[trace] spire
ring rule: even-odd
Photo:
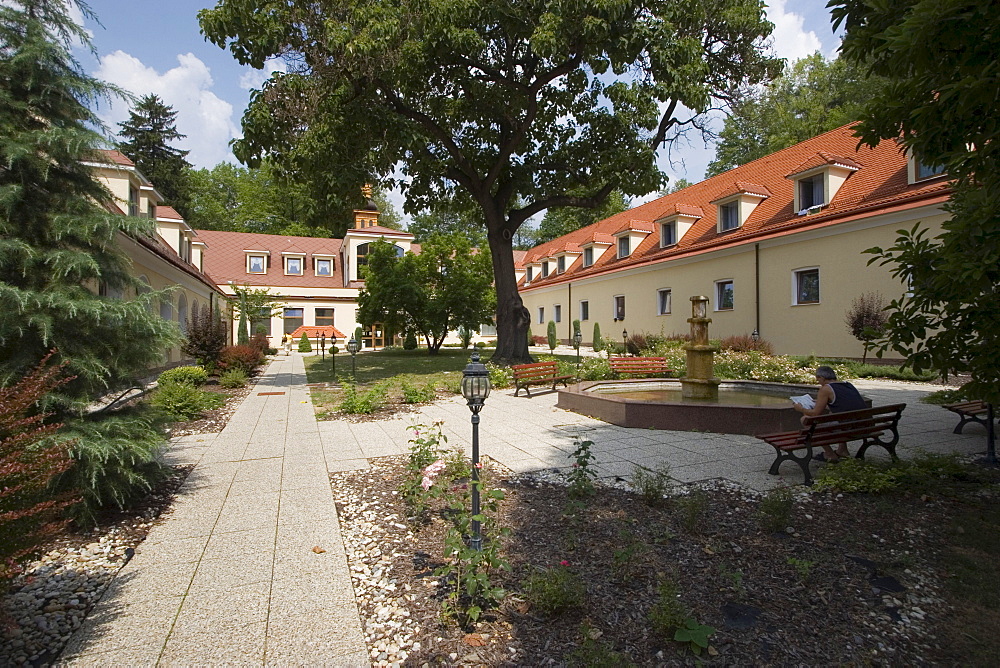
[[[370,183],[365,183],[361,190],[362,194],[366,201],[365,206],[361,209],[354,209],[354,228],[357,229],[374,226],[378,224],[379,211],[377,205],[373,199],[373,189]]]

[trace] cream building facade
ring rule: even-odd
[[[688,333],[692,295],[709,296],[712,338],[757,332],[781,354],[861,357],[862,346],[849,331],[844,318],[854,299],[867,292],[879,292],[887,302],[902,295],[907,287],[886,268],[870,263],[866,248],[892,246],[900,229],[909,229],[919,222],[935,236],[948,217],[943,207],[950,193],[947,176],[902,153],[896,142],[884,142],[875,148],[860,147],[847,125],[531,249],[521,263],[520,295],[531,316],[533,333],[544,333],[548,321],[556,321],[559,338],[570,341],[574,320],[580,320],[583,339],[590,346],[595,323],[599,324],[603,337],[621,340],[623,332],[670,334]]]

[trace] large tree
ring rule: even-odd
[[[8,385],[29,371],[54,347],[76,379],[55,392],[63,407],[85,405],[93,395],[127,382],[162,361],[166,346],[177,334],[175,326],[151,312],[163,294],[141,293],[144,286],[129,274],[130,260],[120,249],[121,236],[153,234],[152,220],[111,213],[115,200],[82,161],[100,159],[93,150],[105,141],[94,129],[102,126],[88,105],[116,91],[86,75],[71,55],[71,43],[89,44],[86,33],[68,18],[63,0],[10,0],[0,5],[0,44],[4,44],[0,64],[0,385]]]
[[[478,252],[461,232],[448,235],[433,235],[423,244],[419,255],[409,252],[397,257],[396,247],[382,240],[373,244],[364,270],[365,286],[360,293],[358,318],[366,327],[380,321],[388,330],[396,332],[413,331],[423,336],[430,354],[436,354],[449,331],[461,328],[476,332],[480,325],[490,322],[496,306],[490,271],[491,263],[488,253]]]
[[[964,389],[972,396],[1000,405],[1000,114],[996,113],[1000,88],[1000,13],[992,0],[904,0],[889,4],[857,0],[838,0],[833,10],[834,26],[847,26],[841,50],[844,58],[869,63],[874,73],[887,79],[887,84],[866,107],[858,134],[869,146],[884,140],[897,140],[923,164],[943,167],[954,186],[948,209],[952,216],[939,236],[931,239],[923,227],[902,232],[891,249],[874,248],[875,260],[892,267],[895,274],[909,283],[909,293],[891,303],[886,346],[908,357],[915,367],[935,369],[943,373],[970,373],[972,380]]]
[[[176,111],[166,104],[154,93],[140,98],[130,112],[129,118],[119,124],[119,141],[116,148],[129,157],[165,198],[167,203],[184,215],[189,212],[190,196],[188,190],[187,175],[191,166],[186,159],[189,151],[173,148],[170,143],[185,137],[176,130]]]
[[[410,214],[464,192],[481,209],[491,251],[497,296],[498,362],[529,360],[526,335],[530,317],[517,292],[511,241],[525,220],[554,206],[598,207],[615,188],[632,197],[658,189],[663,179],[655,164],[656,151],[679,132],[700,125],[701,114],[716,103],[731,101],[743,87],[770,79],[777,73],[779,61],[764,55],[762,46],[771,29],[759,0],[441,0],[335,0],[319,3],[297,0],[222,0],[198,15],[205,35],[245,64],[261,68],[269,57],[284,57],[289,73],[277,73],[255,94],[243,118],[244,137],[233,145],[238,158],[253,163],[267,155],[306,174],[327,204],[351,194],[374,175],[386,180],[399,163]]]
[[[818,52],[788,65],[784,73],[768,85],[759,87],[734,103],[717,143],[715,160],[708,165],[707,176],[715,175],[859,119],[865,104],[877,93],[884,81],[879,76],[869,76],[864,64],[847,59],[828,60]]]
[[[536,245],[544,243],[599,221],[626,210],[630,205],[627,199],[621,191],[615,189],[597,208],[561,207],[548,209],[534,234],[534,241]]]

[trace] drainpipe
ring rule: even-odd
[[[572,341],[574,332],[573,331],[573,320],[572,316],[573,312],[572,307],[572,283],[568,281],[568,291],[566,315],[568,316],[566,319],[569,332],[568,340]]]
[[[760,332],[760,294],[759,247],[759,243],[755,243],[755,331]]]

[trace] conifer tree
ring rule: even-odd
[[[166,198],[166,203],[174,207],[185,217],[188,213],[190,202],[188,175],[191,166],[186,159],[189,151],[173,148],[168,143],[187,136],[178,132],[175,125],[177,112],[167,105],[155,94],[142,96],[131,111],[129,119],[119,124],[119,136],[122,140],[117,144],[117,148],[134,162],[138,168]]]
[[[150,220],[112,213],[114,199],[82,162],[103,159],[94,149],[103,143],[100,121],[87,105],[117,93],[115,89],[86,75],[70,53],[70,43],[89,45],[87,34],[69,18],[64,0],[10,0],[0,5],[0,44],[4,44],[0,67],[0,344],[0,385],[6,386],[24,375],[52,348],[59,349],[55,362],[68,361],[67,371],[77,378],[59,389],[54,397],[61,406],[84,404],[96,394],[121,385],[162,360],[165,348],[176,337],[176,327],[151,312],[164,296],[161,292],[142,292],[142,286],[129,273],[129,260],[118,244],[122,236],[152,234]]]

